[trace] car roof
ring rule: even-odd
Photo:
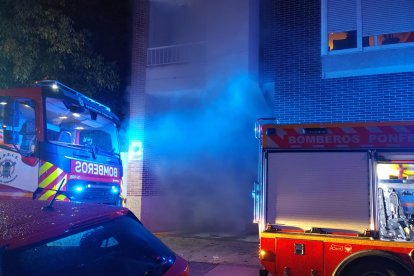
[[[131,213],[128,209],[119,207],[101,204],[80,203],[57,201],[53,203],[53,208],[43,208],[49,205],[50,201],[42,201],[23,198],[17,199],[10,199],[0,198],[0,247],[16,248],[45,240],[52,239],[68,233],[77,231],[86,227],[111,220],[117,217]]]

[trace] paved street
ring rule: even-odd
[[[235,275],[248,276],[252,275],[256,276],[259,274],[258,249],[258,236],[232,236],[226,235],[196,234],[187,235],[183,234],[167,233],[157,233],[156,235],[167,245],[178,254],[190,262],[190,275],[193,276],[220,276]]]

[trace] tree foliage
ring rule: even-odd
[[[96,45],[91,40],[92,36],[86,28],[82,28],[73,20],[77,18],[65,11],[70,10],[66,6],[71,5],[71,1],[59,0],[0,0],[0,87],[23,87],[32,86],[35,80],[50,79],[55,79],[75,89],[94,97],[102,98],[102,94],[115,98],[119,98],[119,89],[120,83],[119,68],[113,63],[108,62],[96,49]]]

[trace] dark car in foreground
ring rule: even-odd
[[[150,275],[183,276],[189,276],[188,263],[168,248],[142,225],[140,221],[126,208],[104,205],[56,201],[50,208],[49,202],[26,199],[0,199],[0,276],[17,275]]]

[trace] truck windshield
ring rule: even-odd
[[[47,138],[50,142],[68,146],[79,146],[92,147],[102,153],[119,153],[118,130],[115,123],[109,119],[99,114],[78,105],[76,103],[56,98],[46,98],[46,106]]]

